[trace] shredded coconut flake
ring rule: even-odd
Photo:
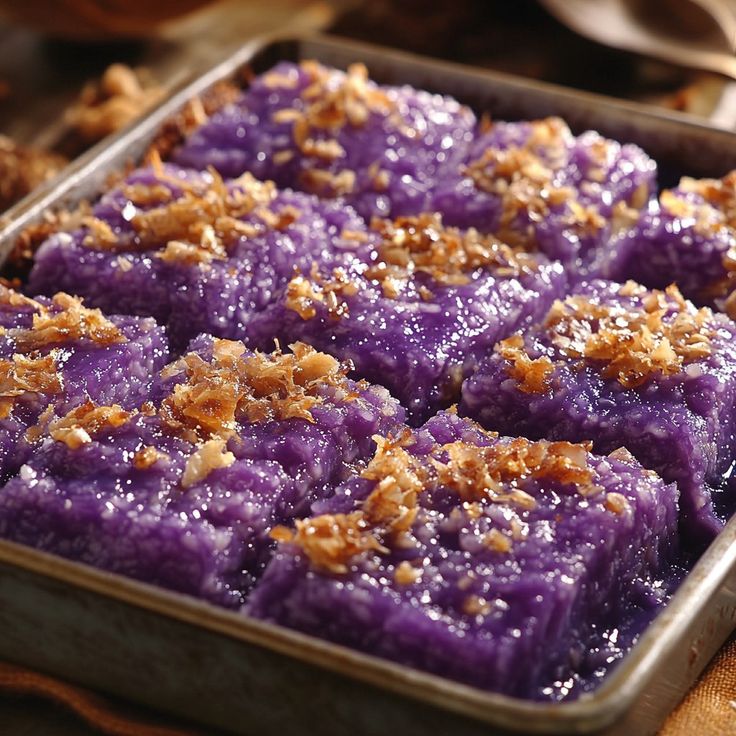
[[[545,324],[556,347],[569,357],[587,359],[602,364],[602,374],[608,378],[614,378],[627,388],[634,388],[643,384],[655,375],[667,376],[679,373],[683,364],[708,357],[712,351],[710,342],[712,313],[708,308],[697,309],[683,298],[678,289],[673,285],[664,292],[656,290],[642,294],[640,308],[598,303],[589,297],[575,296],[554,303],[547,316]]]
[[[203,480],[214,470],[231,466],[236,461],[233,453],[227,450],[225,440],[218,437],[204,442],[188,459],[181,480],[182,487],[186,489]]]
[[[99,309],[89,309],[84,307],[80,299],[61,292],[53,297],[51,308],[43,308],[40,312],[33,315],[33,323],[31,329],[19,329],[9,331],[18,347],[25,351],[37,349],[52,345],[81,340],[88,340],[100,345],[108,345],[126,342],[126,338],[114,324],[104,316]]]
[[[49,435],[56,441],[65,443],[72,450],[78,449],[83,445],[91,442],[93,436],[109,428],[116,428],[121,426],[129,420],[131,413],[124,410],[119,405],[103,406],[97,406],[92,401],[88,401],[73,409],[63,416],[51,422],[48,427]]]

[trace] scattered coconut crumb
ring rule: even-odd
[[[182,487],[186,489],[203,480],[214,470],[231,466],[236,461],[233,453],[227,450],[225,440],[217,437],[203,443],[188,459],[181,480]]]
[[[32,191],[44,182],[56,175],[68,162],[66,158],[48,151],[18,145],[9,137],[0,134],[0,211],[7,209]]]
[[[69,449],[75,450],[91,442],[93,436],[107,429],[120,427],[129,420],[131,413],[123,409],[117,404],[109,406],[97,406],[92,401],[88,401],[73,409],[63,416],[51,422],[48,426],[49,435],[56,441],[65,443]]]
[[[336,574],[345,574],[348,570],[347,565],[355,556],[368,551],[379,552],[387,552],[367,526],[362,513],[360,511],[347,514],[326,514],[295,522],[295,531],[279,525],[271,531],[271,536],[279,542],[288,542],[298,545],[315,567]]]
[[[517,382],[518,389],[526,393],[543,393],[550,388],[550,379],[554,369],[554,364],[546,355],[536,359],[531,359],[525,349],[523,337],[517,334],[499,342],[495,347],[495,351],[511,364],[507,368],[508,375]]]
[[[82,90],[76,103],[65,112],[65,120],[87,144],[98,141],[133,121],[159,101],[165,91],[151,79],[147,71],[142,69],[134,70],[124,64],[116,63],[107,68],[98,82],[89,82]]]

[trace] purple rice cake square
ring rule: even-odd
[[[96,566],[231,606],[240,604],[267,561],[274,544],[269,534],[274,523],[291,522],[297,514],[307,512],[312,502],[329,495],[355,464],[369,457],[375,447],[371,435],[401,427],[402,410],[386,391],[349,381],[337,361],[306,346],[294,345],[292,354],[246,354],[244,344],[203,336],[192,346],[197,349],[163,369],[152,400],[132,411],[88,402],[65,414],[45,417],[40,447],[0,493],[0,536]]]
[[[60,292],[52,298],[31,299],[5,287],[0,287],[0,300],[3,326],[0,330],[0,479],[16,471],[28,455],[39,432],[37,424],[44,413],[55,409],[64,411],[90,400],[102,403],[118,403],[130,409],[148,397],[154,375],[167,361],[168,347],[163,329],[152,319],[121,316],[106,317],[98,310],[85,308],[79,299]]]
[[[498,341],[531,321],[542,318],[555,299],[565,294],[566,280],[560,264],[551,264],[540,254],[533,256],[472,230],[465,231],[444,227],[438,215],[424,214],[417,217],[401,217],[393,221],[374,219],[368,231],[347,234],[364,240],[352,266],[325,273],[315,270],[294,277],[280,299],[254,319],[249,330],[255,345],[268,346],[275,336],[285,342],[301,340],[354,365],[355,376],[386,386],[404,405],[413,424],[421,422],[435,411],[458,400],[461,380]]]
[[[659,473],[667,481],[679,483],[683,530],[692,540],[710,540],[736,505],[729,480],[736,455],[736,324],[707,308],[698,309],[684,299],[674,285],[665,291],[649,291],[631,281],[623,285],[594,280],[581,285],[572,296],[554,304],[542,325],[502,341],[463,386],[461,412],[504,434],[512,431],[534,439],[592,441],[596,452],[608,452],[624,446],[646,467]]]
[[[155,403],[160,406],[168,426],[192,439],[205,438],[224,427],[233,433],[228,446],[238,459],[277,462],[294,482],[289,492],[279,499],[277,513],[283,519],[306,513],[314,500],[329,492],[348,474],[353,464],[366,458],[373,450],[373,434],[392,431],[403,424],[404,410],[385,388],[346,378],[347,368],[332,357],[302,343],[293,344],[290,352],[263,353],[247,351],[242,343],[201,336],[190,345],[190,351],[162,371],[153,392]]]
[[[281,544],[243,610],[250,615],[478,687],[531,698],[558,699],[592,686],[601,676],[600,657],[610,663],[621,656],[608,632],[621,629],[621,622],[658,608],[665,600],[667,568],[676,549],[677,491],[621,451],[608,456],[591,455],[587,446],[568,443],[502,438],[448,412],[435,416],[421,430],[381,439],[371,462],[338,489],[336,497],[316,504],[313,516],[272,532]],[[598,673],[587,681],[578,673],[590,670]]]
[[[661,192],[658,203],[643,213],[636,227],[629,235],[621,250],[621,259],[614,277],[620,280],[631,278],[651,288],[663,288],[674,282],[684,295],[698,304],[705,304],[726,312],[732,318],[736,317],[736,297],[734,293],[736,285],[736,172],[732,172],[720,180],[683,178],[675,189]]]
[[[168,327],[172,346],[179,351],[201,331],[228,338],[244,338],[251,315],[264,307],[278,289],[287,283],[296,267],[308,270],[314,262],[328,264],[350,258],[338,233],[359,228],[363,221],[349,208],[300,193],[277,190],[271,182],[258,182],[249,173],[227,184],[216,173],[197,173],[155,163],[152,167],[134,172],[123,185],[105,195],[76,232],[55,234],[39,248],[30,277],[29,292],[49,294],[60,288],[85,297],[87,303],[107,312],[150,315]]]
[[[484,126],[459,166],[438,181],[432,208],[442,214],[447,224],[475,228],[495,235],[505,242],[541,252],[571,268],[572,272],[585,275],[605,275],[617,257],[618,243],[630,229],[656,188],[656,164],[638,146],[620,144],[591,131],[576,137],[559,117],[527,122],[496,122]]]
[[[238,176],[247,170],[260,179],[273,179],[279,186],[290,187],[328,197],[343,196],[365,219],[416,214],[429,209],[429,194],[441,171],[450,166],[456,167],[473,136],[476,120],[473,113],[453,99],[407,87],[380,87],[369,80],[363,64],[352,64],[346,73],[309,61],[298,64],[283,62],[254,80],[240,100],[219,112],[189,138],[174,157],[179,164],[202,170],[211,164],[225,176]]]
[[[195,445],[169,432],[159,417],[124,411],[118,406],[100,406],[89,403],[49,422],[43,442],[20,472],[0,490],[0,537],[104,569],[232,607],[239,606],[263,563],[275,499],[291,483],[277,463],[236,460],[220,436]]]

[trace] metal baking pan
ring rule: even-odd
[[[226,732],[263,735],[318,731],[323,734],[470,734],[546,733],[627,735],[653,734],[736,625],[736,521],[734,517],[701,558],[668,605],[598,690],[573,702],[557,704],[536,703],[485,692],[239,615],[197,600],[0,540],[0,658],[118,695]],[[578,131],[591,127],[619,140],[637,142],[659,161],[666,178],[683,173],[719,176],[736,166],[736,135],[710,128],[684,116],[525,80],[327,37],[297,39],[253,41],[220,65],[182,87],[143,120],[80,157],[61,175],[9,211],[0,226],[0,253],[3,259],[24,227],[41,220],[47,209],[65,207],[99,192],[107,176],[140,157],[164,121],[188,100],[221,79],[238,78],[246,64],[258,73],[279,60],[312,58],[341,68],[356,60],[366,62],[373,78],[384,83],[406,83],[451,95],[495,117],[535,117],[558,113]]]

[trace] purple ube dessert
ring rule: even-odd
[[[312,517],[297,522],[294,530],[281,527],[272,532],[282,543],[244,608],[248,614],[473,685],[525,697],[560,698],[576,687],[573,673],[589,667],[605,631],[616,627],[635,610],[657,608],[664,596],[660,580],[676,547],[677,491],[622,452],[603,457],[592,455],[584,445],[497,437],[450,413],[440,413],[415,433],[379,440],[376,455],[359,476],[346,481],[335,498],[318,504]]]
[[[165,363],[169,352],[164,333],[154,320],[129,317],[105,317],[98,310],[86,309],[80,300],[63,293],[56,294],[53,298],[33,300],[5,287],[0,287],[0,321],[3,325],[0,334],[0,477],[5,478],[17,469],[27,457],[38,435],[46,412],[54,410],[65,411],[90,400],[103,403],[119,403],[128,409],[147,398],[155,372]]]
[[[736,298],[734,294],[736,267],[736,171],[719,180],[683,178],[675,189],[662,192],[657,203],[642,215],[637,225],[623,245],[621,262],[615,275],[618,279],[631,278],[651,288],[662,288],[674,282],[685,296],[697,303],[716,307],[736,318]]]
[[[646,206],[655,188],[656,164],[636,146],[620,144],[591,131],[575,138],[561,118],[549,118],[531,122],[498,122],[478,135],[461,164],[438,180],[432,207],[442,214],[447,224],[493,233],[505,242],[541,252],[570,266],[573,272],[591,275],[606,275],[617,258],[618,242],[637,219],[639,211]]]
[[[346,475],[351,464],[368,457],[373,450],[372,433],[390,431],[401,423],[401,408],[382,390],[349,381],[335,359],[298,344],[290,354],[248,354],[241,343],[202,337],[196,342],[197,352],[191,352],[162,370],[152,401],[133,411],[87,403],[65,414],[46,417],[41,446],[0,493],[0,536],[83,562],[205,598],[224,605],[239,605],[264,565],[273,543],[268,534],[274,522],[288,522],[332,489]]]
[[[710,539],[722,526],[729,502],[733,509],[733,493],[727,489],[736,451],[736,324],[707,308],[697,309],[672,286],[665,292],[647,290],[631,281],[624,285],[595,281],[580,285],[574,295],[553,305],[543,325],[501,342],[463,387],[461,411],[499,432],[514,431],[528,437],[576,441],[591,440],[597,452],[608,452],[624,445],[644,466],[679,484],[684,530],[694,539]]]
[[[355,375],[385,386],[405,405],[414,424],[458,400],[461,381],[497,341],[530,322],[542,318],[554,300],[565,293],[566,280],[559,264],[551,265],[543,255],[530,256],[476,231],[461,231],[443,226],[439,216],[425,214],[391,221],[375,219],[368,230],[345,234],[362,242],[351,267],[326,272],[317,270],[295,276],[280,299],[254,319],[248,330],[255,344],[267,346],[275,334],[283,341],[301,340],[353,364]]]
[[[193,418],[207,425],[213,410],[227,413],[215,416],[215,421],[234,427],[235,435],[229,446],[236,457],[277,462],[294,481],[293,488],[279,500],[278,512],[284,520],[305,513],[314,499],[327,492],[349,472],[350,466],[370,454],[373,448],[372,435],[393,430],[403,422],[404,410],[385,388],[346,379],[347,368],[334,358],[302,343],[292,345],[292,354],[247,352],[242,344],[203,336],[191,343],[190,352],[163,370],[153,391],[155,402],[161,401],[166,416],[173,413],[173,424],[187,424]]]
[[[297,267],[308,271],[313,262],[333,264],[349,257],[340,249],[349,245],[339,238],[341,231],[359,228],[363,221],[349,208],[299,193],[277,191],[271,182],[258,182],[248,174],[226,184],[217,174],[192,172],[154,162],[153,167],[136,171],[121,186],[104,196],[78,231],[53,235],[37,252],[29,283],[29,292],[49,294],[60,288],[85,297],[87,303],[108,312],[151,315],[168,327],[173,348],[180,350],[201,331],[227,338],[244,338],[251,315],[266,306],[276,291],[288,281]]]
[[[255,80],[238,101],[215,115],[186,141],[174,158],[180,164],[199,169],[212,165],[226,176],[237,176],[248,170],[259,179],[272,179],[279,185],[311,192],[326,197],[342,196],[366,218],[416,214],[429,210],[429,193],[441,171],[458,164],[475,128],[475,115],[455,100],[408,87],[379,87],[369,80],[363,64],[350,65],[347,74],[308,60],[298,65],[284,61]]]

